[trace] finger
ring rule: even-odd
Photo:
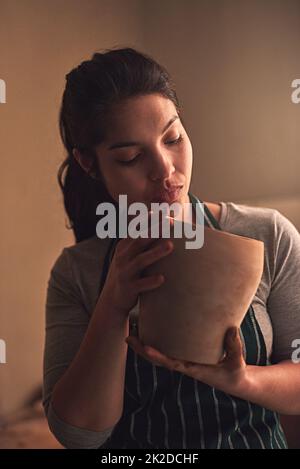
[[[136,290],[139,294],[148,291],[150,291],[161,286],[165,281],[165,279],[164,275],[160,274],[155,274],[157,275],[154,275],[143,277],[139,279],[135,282]]]
[[[128,345],[130,346],[137,352],[141,355],[146,355],[145,353],[144,346],[143,346],[138,338],[134,336],[127,336],[125,340]]]
[[[232,362],[240,362],[243,357],[242,343],[239,335],[239,331],[237,327],[233,327],[229,329],[228,329],[226,333],[225,340],[225,345],[226,355],[225,360],[228,361],[228,360]]]
[[[128,336],[125,340],[130,347],[138,354],[140,355],[145,359],[152,362],[157,366],[162,366],[161,364],[152,359],[152,358],[146,351],[144,346],[137,337],[132,336]]]
[[[127,336],[126,341],[135,351],[141,355],[146,359],[152,362],[158,366],[163,366],[172,370],[182,368],[182,364],[181,361],[167,356],[163,354],[158,350],[146,345],[143,345],[139,340],[139,339],[133,336]]]
[[[159,363],[163,366],[171,370],[174,370],[182,372],[186,372],[187,370],[192,371],[193,367],[193,366],[197,366],[197,364],[193,362],[183,360],[168,356],[160,352],[160,351],[149,346],[144,347],[149,357]]]
[[[136,257],[134,261],[134,265],[141,266],[142,270],[155,262],[163,257],[167,256],[174,248],[174,243],[169,240],[160,241],[160,242],[152,248],[143,253]]]
[[[157,241],[157,239],[154,239],[149,236],[149,237],[144,238],[140,237],[136,238],[132,238],[130,237],[124,238],[118,243],[119,247],[119,252],[120,254],[125,256],[129,259],[133,259],[136,255],[142,252],[149,246],[153,243]]]
[[[165,213],[159,212],[161,213],[156,214],[152,211],[150,215],[150,224],[148,230],[148,237],[149,235],[152,239],[161,238],[170,238],[171,234],[171,228],[173,224],[174,226],[174,221],[172,217],[170,217],[169,213]]]
[[[158,350],[150,346],[145,345],[145,350],[148,355],[149,356],[154,360],[158,361],[159,362],[165,366],[171,366],[173,367],[179,361],[174,358],[167,356]]]
[[[148,211],[146,217],[147,218],[142,218],[140,228],[140,234],[142,235],[135,238],[130,237],[127,231],[127,236],[123,238],[119,243],[119,250],[121,254],[130,252],[130,255],[140,252],[142,248],[146,246],[154,240],[149,236],[150,232],[149,228],[150,226],[150,222],[153,211]],[[131,217],[128,215],[128,223]],[[144,238],[142,232],[145,236]]]
[[[128,237],[119,242],[119,253],[126,256],[129,260],[135,258],[135,256],[144,251],[151,245],[160,241],[162,236],[162,231],[161,221],[159,218],[159,229],[158,236],[151,236],[151,225],[153,222],[153,210],[150,210],[147,215],[146,225],[146,229],[141,229],[141,231],[147,237],[140,237],[134,238]],[[174,221],[169,217],[165,217],[165,221],[173,225]]]

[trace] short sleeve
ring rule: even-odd
[[[80,346],[88,326],[90,316],[83,304],[79,289],[73,279],[71,259],[67,248],[64,248],[51,270],[47,288],[46,303],[45,339],[43,369],[43,404],[50,429],[61,444],[69,448],[97,448],[108,438],[108,431],[102,432],[97,432],[75,427],[61,420],[54,412],[50,403],[53,387],[67,369],[71,363]]]
[[[293,344],[294,340],[300,338],[300,235],[295,226],[283,215],[279,211],[275,210],[274,223],[274,234],[273,259],[274,263],[272,273],[271,289],[267,301],[267,309],[270,316],[273,328],[273,349],[271,357],[271,363],[277,363],[284,360],[290,360],[294,351]]]

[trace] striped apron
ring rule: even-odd
[[[287,444],[283,431],[276,413],[253,403],[229,395],[182,373],[158,366],[143,358],[128,347],[126,366],[123,413],[111,435],[99,449],[147,448],[162,449],[287,449]],[[240,331],[246,363],[250,365],[265,366],[269,365],[265,342],[259,325],[256,318],[251,304],[241,325]],[[105,259],[100,288],[103,286],[117,240],[114,239]],[[221,229],[218,223],[204,203],[204,224],[214,229]],[[130,318],[130,334],[137,335],[138,320]],[[201,201],[189,192],[190,201],[194,206]]]

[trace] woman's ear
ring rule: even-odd
[[[73,148],[72,152],[74,157],[77,161],[83,170],[92,178],[99,181],[103,181],[102,180],[101,176],[98,170],[94,165],[95,164],[91,158],[87,156],[80,152],[77,148]]]
[[[77,148],[73,148],[72,152],[74,157],[77,161],[83,170],[87,172],[89,175],[90,169],[91,171],[92,163],[90,159],[89,159],[80,152]]]

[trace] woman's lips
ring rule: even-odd
[[[170,204],[175,201],[178,197],[183,187],[184,186],[177,186],[176,188],[165,191],[167,190],[165,190],[157,195],[156,195],[154,199],[151,200],[151,202],[162,203],[162,202],[166,202],[169,204]]]

